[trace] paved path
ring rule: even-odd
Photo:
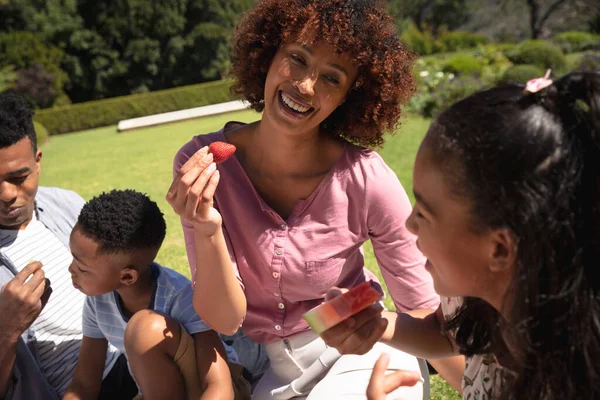
[[[129,130],[152,126],[202,117],[235,111],[243,110],[248,108],[248,103],[240,101],[229,102],[194,108],[159,114],[119,121],[118,126],[118,132],[128,131]]]

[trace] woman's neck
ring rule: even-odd
[[[321,134],[319,130],[295,134],[280,134],[268,120],[263,119],[256,124],[251,139],[252,145],[246,156],[251,165],[257,166],[262,174],[269,176],[290,176],[301,177],[305,175],[310,175],[321,170],[324,162],[329,165],[328,158],[335,153],[331,151],[332,139],[327,135]]]

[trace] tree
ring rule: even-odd
[[[0,67],[11,65],[17,70],[18,80],[29,80],[30,75],[36,71],[45,73],[43,82],[49,83],[52,88],[52,96],[46,97],[44,94],[42,103],[36,103],[32,101],[36,107],[48,107],[54,105],[60,100],[60,104],[70,103],[64,91],[64,87],[69,84],[69,77],[61,68],[61,64],[64,58],[64,51],[57,47],[47,43],[38,35],[27,32],[0,33],[0,53],[2,56],[0,59]],[[32,66],[33,70],[29,70]]]
[[[472,14],[472,7],[478,2],[470,0],[392,0],[389,4],[391,14],[399,21],[406,20],[410,20],[416,27],[420,31],[430,30],[436,36],[442,28],[452,30],[456,29],[468,21]]]
[[[18,77],[15,83],[8,91],[22,97],[31,104],[34,108],[47,108],[53,105],[57,96],[56,90],[53,86],[55,80],[54,75],[44,70],[44,67],[37,63],[29,66],[18,71]]]
[[[11,88],[14,84],[17,78],[17,75],[12,65],[7,65],[0,68],[0,93],[1,93]]]
[[[572,2],[572,0],[554,0],[550,1],[536,0],[501,0],[501,3],[504,7],[513,1],[523,2],[526,4],[529,14],[529,23],[531,38],[536,39],[541,39],[544,35],[544,28],[550,17],[562,8],[567,3]]]

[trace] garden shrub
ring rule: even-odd
[[[574,70],[582,72],[600,72],[600,52],[591,52],[583,55],[575,65]]]
[[[476,56],[469,54],[456,54],[450,58],[446,61],[443,67],[443,72],[454,73],[460,75],[468,75],[472,74],[476,75],[480,75],[483,67],[483,63]]]
[[[521,65],[535,65],[544,69],[550,68],[555,70],[563,68],[566,64],[566,60],[564,54],[560,48],[548,42],[540,40],[528,40],[523,42],[513,51],[507,52],[507,56],[513,63]]]
[[[441,52],[446,50],[435,39],[431,33],[427,31],[423,32],[419,31],[413,24],[406,30],[405,30],[401,36],[401,40],[412,50],[418,55],[423,56]]]
[[[234,100],[230,92],[231,81],[217,81],[203,84],[180,87],[172,89],[88,102],[38,111],[35,116],[35,120],[42,123],[47,129],[50,135],[54,135],[116,124],[121,120],[209,105]]]
[[[446,51],[451,52],[461,50],[474,48],[480,45],[484,45],[489,42],[489,38],[485,35],[462,31],[452,31],[443,34],[440,36],[439,41]]]
[[[600,35],[596,35],[588,32],[571,31],[565,32],[555,35],[552,42],[561,48],[563,52],[568,53],[580,52],[588,50],[595,50],[600,49]]]
[[[478,91],[485,89],[487,86],[482,80],[472,76],[455,77],[451,74],[446,74],[439,80],[439,84],[434,86],[429,86],[429,90],[424,88],[420,88],[416,95],[410,100],[408,110],[413,113],[415,113],[427,118],[431,118],[436,116],[442,111],[454,103]]]
[[[545,70],[538,66],[534,65],[515,65],[508,68],[504,73],[500,80],[501,83],[524,83],[531,79],[538,78],[545,74]]]

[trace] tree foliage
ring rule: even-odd
[[[28,68],[35,64],[41,65],[45,71],[54,75],[57,97],[64,91],[73,102],[78,102],[156,90],[219,79],[228,73],[230,54],[230,36],[239,16],[253,5],[253,0],[115,0],[107,1],[85,0],[4,0],[0,5],[0,35],[20,35],[18,40],[27,39],[20,44],[27,46],[35,40],[34,49],[25,53],[38,52],[45,58],[52,54],[59,63],[49,63],[39,58],[25,57],[27,62],[12,63],[17,69]],[[8,58],[1,57],[0,66],[8,63]],[[19,53],[18,49],[11,47],[10,51]],[[0,54],[4,55],[4,49],[0,48]]]

